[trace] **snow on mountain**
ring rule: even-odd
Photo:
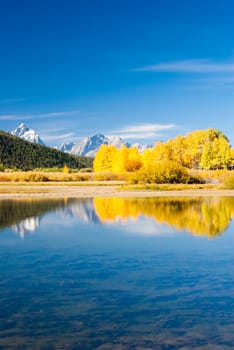
[[[90,137],[86,137],[81,140],[81,142],[77,143],[72,149],[71,153],[76,155],[87,156],[94,156],[97,151],[102,144],[107,144],[105,141],[105,136],[101,134],[97,134]]]
[[[21,138],[27,141],[31,141],[30,142],[39,144],[44,145],[43,141],[41,139],[37,133],[36,132],[36,131],[26,126],[25,124],[21,123],[16,129],[11,131],[11,134]]]
[[[124,145],[129,148],[130,147],[132,146],[123,138],[119,136],[114,135],[112,136],[106,136],[106,137],[108,144],[113,145],[117,148],[121,148],[122,145]]]
[[[114,145],[116,148],[120,148],[123,145],[127,145],[125,146],[130,147],[130,144],[125,141],[122,137],[118,136],[106,136],[102,134],[95,134],[90,137],[86,137],[82,139],[79,143],[76,144],[69,150],[64,151],[66,152],[77,155],[93,157],[95,156],[99,148],[102,144],[110,145]],[[62,145],[57,149],[62,150],[63,150],[63,145]]]
[[[131,147],[134,147],[138,149],[139,153],[143,153],[146,149],[151,148],[152,148],[152,145],[142,145],[144,144],[135,143],[134,145],[133,143]]]
[[[91,136],[83,138],[80,142],[76,143],[72,142],[67,143],[63,143],[58,147],[54,147],[63,152],[81,156],[85,156],[94,157],[102,144],[111,145],[115,146],[117,148],[121,148],[122,145],[126,145],[126,147],[135,147],[142,153],[145,149],[151,147],[143,145],[137,143],[132,145],[128,143],[125,139],[119,136],[115,135],[106,136],[100,133]],[[39,144],[44,145],[44,143],[36,132],[36,131],[26,126],[25,124],[21,123],[15,130],[11,131],[11,134],[19,137],[25,140],[35,143]]]
[[[63,152],[70,153],[72,149],[75,145],[75,143],[71,142],[69,143],[63,143],[58,147],[56,147],[57,149]]]

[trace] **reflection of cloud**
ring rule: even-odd
[[[37,217],[30,217],[12,226],[12,228],[23,240],[24,238],[26,233],[31,233],[35,231],[35,230],[39,225],[39,218]]]
[[[139,218],[133,220],[129,218],[124,222],[120,220],[122,219],[116,220],[114,224],[118,223],[118,226],[120,222],[122,227],[127,233],[128,233],[132,234],[154,236],[164,236],[170,234],[171,234],[175,231],[164,225],[158,223],[154,220],[153,219],[151,220],[144,217],[137,217]]]

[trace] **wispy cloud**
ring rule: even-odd
[[[230,86],[234,84],[234,75],[226,75],[224,76],[219,76],[204,78],[199,80],[202,81],[213,86]]]
[[[22,102],[27,101],[30,99],[28,98],[20,97],[18,98],[10,98],[2,99],[1,98],[0,103],[4,103],[9,104]]]
[[[71,141],[75,136],[75,134],[73,133],[66,133],[58,135],[54,135],[44,134],[42,132],[41,136],[43,140],[48,142],[49,141],[62,141],[60,140],[64,141],[68,140]]]
[[[172,124],[166,124],[149,123],[145,124],[141,124],[133,125],[126,126],[117,130],[111,132],[112,134],[116,134],[121,136],[127,139],[152,139],[157,137],[162,136],[163,132],[176,128],[176,125]]]
[[[30,120],[43,119],[61,117],[66,116],[70,116],[79,113],[79,111],[78,110],[74,110],[72,111],[65,111],[53,112],[37,114],[26,115],[22,114],[21,115],[17,114],[9,115],[0,115],[0,120],[21,120],[19,121]]]
[[[195,59],[191,60],[186,60],[170,62],[162,62],[152,65],[140,67],[131,70],[133,71],[138,72],[158,72],[181,73],[227,73],[234,72],[234,62],[217,62],[205,59]]]

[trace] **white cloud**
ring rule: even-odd
[[[169,130],[176,128],[176,125],[172,124],[166,124],[149,123],[145,124],[141,124],[133,125],[126,126],[117,130],[111,132],[111,134],[116,134],[123,137],[123,138],[130,139],[152,139],[156,137],[161,137],[163,132]]]
[[[123,133],[119,133],[119,136],[123,137],[125,139],[137,139],[141,140],[146,139],[151,139],[155,137],[156,135],[156,134],[152,132],[153,133]]]
[[[68,140],[72,141],[70,140],[75,137],[74,133],[66,133],[58,135],[41,134],[41,138],[45,141],[57,141],[61,140],[66,141],[64,140]]]
[[[30,116],[16,115],[0,115],[0,120],[21,120],[19,121],[34,119]]]
[[[1,98],[0,103],[4,103],[9,104],[22,102],[30,100],[27,98],[23,98],[23,97],[21,98],[10,98],[2,99]]]
[[[0,115],[0,120],[19,120],[21,121],[26,120],[45,119],[50,118],[61,117],[66,116],[73,115],[79,112],[78,110],[74,110],[72,111],[65,111],[53,112],[37,114],[29,115]]]
[[[160,72],[181,73],[227,73],[234,72],[234,62],[216,62],[209,60],[201,59],[203,60],[196,59],[191,60],[186,60],[170,62],[165,62],[159,63],[152,65],[132,69],[132,71],[139,72]]]
[[[174,128],[176,126],[173,124],[159,124],[149,123],[147,124],[141,124],[126,126],[120,129],[119,130],[120,133],[131,133],[154,132],[158,132],[163,130],[170,129]]]

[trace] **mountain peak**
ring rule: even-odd
[[[77,155],[84,156],[94,157],[96,154],[100,146],[104,144],[107,145],[113,145],[117,148],[121,148],[122,145],[127,145],[125,146],[130,147],[130,144],[125,141],[122,137],[118,136],[110,135],[112,136],[106,136],[100,133],[98,133],[89,137],[85,137],[79,142],[73,145],[72,148],[67,149],[69,148],[64,149],[64,144],[61,145],[58,149],[69,153]]]
[[[15,136],[19,137],[25,140],[30,142],[39,144],[44,145],[44,143],[36,132],[36,131],[28,127],[23,123],[20,123],[16,129],[11,131],[11,134]]]
[[[61,144],[57,149],[63,152],[69,153],[75,155],[82,156],[95,157],[96,154],[101,145],[112,145],[117,148],[121,148],[124,144],[128,148],[132,146],[121,136],[115,135],[105,135],[101,133],[97,133],[88,137],[84,137],[80,142],[76,143],[70,142]],[[36,131],[30,128],[22,122],[21,122],[16,129],[11,131],[11,134],[30,142],[39,144],[44,145],[44,143],[36,132]],[[149,148],[143,145],[135,144],[134,146],[141,152],[143,152],[145,148]]]
[[[28,128],[23,122],[19,124],[18,128]]]

